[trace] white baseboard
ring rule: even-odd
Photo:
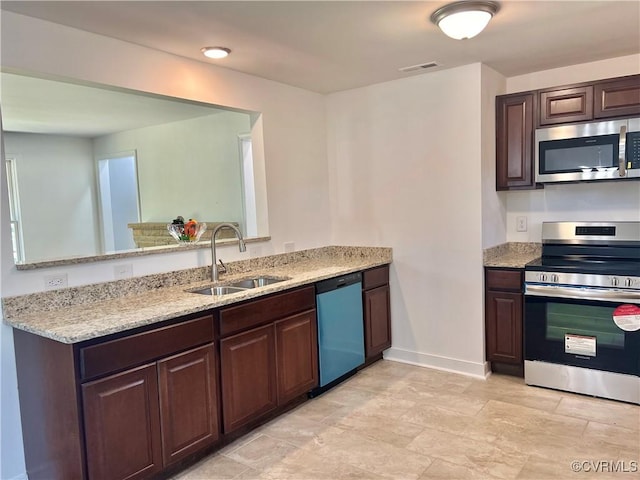
[[[490,374],[490,363],[485,361],[481,363],[473,362],[417,352],[392,347],[384,352],[384,359],[425,367],[461,374],[481,379],[486,379]]]

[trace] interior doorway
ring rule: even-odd
[[[239,135],[239,143],[241,166],[241,178],[243,203],[245,224],[244,227],[244,235],[248,237],[253,237],[257,236],[257,212],[254,175],[252,144],[252,139],[250,134]]]
[[[132,230],[128,227],[128,223],[139,223],[141,219],[139,197],[136,152],[132,151],[105,156],[97,160],[98,177],[99,203],[101,234],[103,253],[137,248],[133,239]]]

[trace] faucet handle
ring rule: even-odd
[[[218,272],[222,273],[226,273],[227,271],[227,269],[222,260],[223,259],[219,259],[220,267],[218,267]]]

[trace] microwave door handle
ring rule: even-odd
[[[619,148],[619,177],[626,177],[626,139],[627,127],[624,125],[620,127]]]

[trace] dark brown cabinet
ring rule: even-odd
[[[307,392],[318,385],[317,327],[316,312],[313,310],[276,322],[275,327],[277,368],[278,404],[284,404],[298,396]]]
[[[640,115],[640,75],[635,75],[615,80],[602,82],[595,84],[594,89],[594,117],[600,119],[621,116],[627,116]]]
[[[303,395],[317,385],[317,337],[314,287],[309,286],[222,309],[220,313],[220,331],[222,336],[220,353],[223,430],[227,434],[259,421],[276,409]]]
[[[91,479],[129,479],[146,478],[181,459],[213,443],[219,436],[216,388],[215,352],[212,342],[202,347],[172,356],[151,364],[81,385],[82,392],[86,439],[88,473]]]
[[[142,360],[152,360],[159,356],[163,357],[150,364],[81,385],[87,447],[87,465],[90,479],[125,479],[144,478],[209,445],[219,438],[215,358],[213,339],[213,317],[206,316],[167,327],[106,342],[80,349],[84,373],[107,371],[119,366],[135,364]],[[197,348],[167,356],[166,355],[206,341],[210,342]]]
[[[274,325],[268,325],[232,336],[221,341],[221,376],[224,432],[229,433],[266,414],[277,406],[277,393],[275,360]]]
[[[491,362],[492,370],[523,375],[523,314],[522,269],[503,269],[485,268],[485,320],[486,352],[487,360]]]
[[[543,126],[559,124],[571,122],[585,121],[593,119],[593,94],[594,88],[592,85],[580,86],[582,87],[544,90],[539,92],[539,99],[540,103],[539,110],[540,114],[539,125]]]
[[[522,93],[522,94],[498,96],[496,100],[496,189],[501,190],[534,188],[534,134],[535,96],[533,92]]]
[[[146,478],[162,469],[162,458],[160,434],[160,421],[158,395],[157,369],[155,363],[82,385],[87,462],[89,479],[131,479]]]
[[[195,452],[202,451],[219,438],[217,374],[213,316],[209,314],[194,318],[178,319],[131,334],[117,334],[107,338],[74,344],[65,344],[32,334],[16,330],[14,336],[28,475],[30,479],[135,479],[150,478]]]
[[[382,357],[382,352],[391,346],[391,325],[390,302],[389,273],[389,266],[385,265],[363,272],[363,279],[364,332],[365,336],[365,365]]]
[[[563,124],[640,115],[640,74],[593,82],[497,96],[496,101],[496,190],[535,189],[543,186],[535,183],[535,127],[549,127]]]
[[[218,423],[218,406],[216,385],[217,371],[215,361],[215,351],[213,343],[199,348],[158,361],[158,384],[160,404],[160,412],[163,461],[165,465],[169,465],[201,449],[218,440],[220,431]]]

